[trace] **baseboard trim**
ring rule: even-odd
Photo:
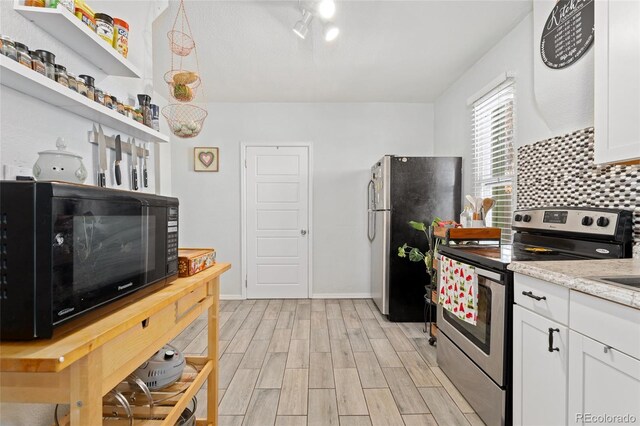
[[[243,300],[245,299],[241,296],[243,295],[220,295],[220,300]]]
[[[311,296],[312,299],[369,299],[372,297],[370,293],[316,293]]]

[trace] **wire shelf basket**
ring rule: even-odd
[[[165,81],[168,85],[170,96],[177,101],[182,102],[190,102],[194,100],[197,94],[197,91],[200,86],[201,82],[199,75],[195,72],[184,70],[172,70],[165,73],[164,77]]]
[[[192,138],[198,136],[203,127],[204,121],[208,115],[207,111],[197,106],[189,104],[169,104],[162,109],[162,114],[167,120],[173,134],[178,137],[183,138]]]
[[[177,55],[182,56],[188,56],[191,52],[195,45],[193,38],[189,35],[181,31],[176,30],[172,30],[167,33],[167,35],[169,42],[169,47],[172,52]]]

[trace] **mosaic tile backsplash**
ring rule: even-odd
[[[634,237],[633,258],[640,258],[640,166],[606,165],[595,165],[594,160],[594,129],[590,127],[565,135],[541,141],[518,148],[517,163],[517,208],[531,208],[549,206],[573,206],[607,208],[622,208],[634,211]]]

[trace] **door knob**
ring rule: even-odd
[[[300,231],[301,235],[305,235],[307,234],[307,230],[304,230],[304,229]]]

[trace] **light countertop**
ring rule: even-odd
[[[614,259],[610,260],[588,260],[566,261],[514,261],[507,268],[512,271],[560,285],[605,299],[636,308],[640,310],[640,288],[635,288],[610,284],[590,279],[590,277],[609,277],[635,275],[640,275],[640,259]]]

